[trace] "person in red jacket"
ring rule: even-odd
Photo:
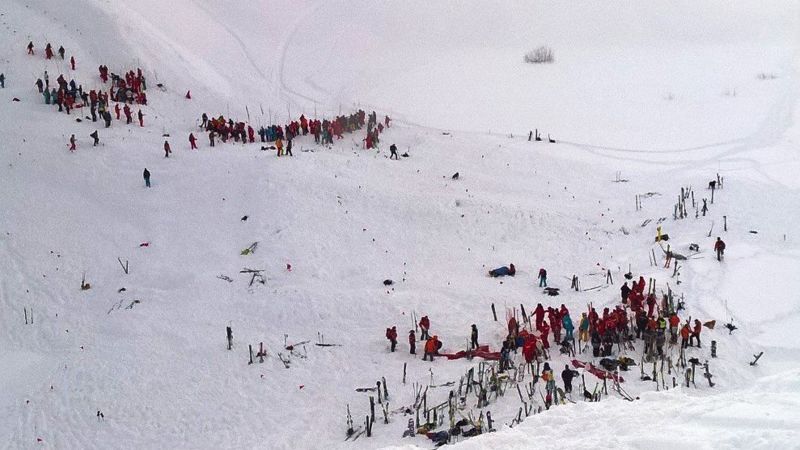
[[[700,335],[702,327],[702,323],[697,319],[695,319],[693,329],[691,335],[689,339],[689,346],[693,346],[692,344],[695,339],[697,340],[697,347],[701,349]]]
[[[690,327],[688,321],[687,321],[682,328],[681,327],[680,334],[682,339],[681,346],[685,350],[688,346],[690,334]]]
[[[724,252],[726,245],[724,241],[722,241],[720,237],[717,237],[714,245],[714,249],[716,253],[718,261],[721,261],[721,259],[724,254]]]
[[[549,349],[550,347],[549,346],[548,335],[550,331],[550,328],[547,322],[543,322],[542,321],[541,326],[538,330],[541,334],[540,338],[542,342],[545,349]]]
[[[648,308],[648,312],[647,315],[649,316],[653,316],[654,308],[656,304],[656,298],[654,294],[649,294],[646,299],[646,303]]]
[[[120,117],[121,109],[119,105],[119,103],[116,103],[114,108],[116,115],[116,119],[120,121]]]
[[[516,319],[512,316],[508,321],[507,327],[508,329],[508,335],[516,337],[517,336],[518,328],[518,324]]]
[[[430,322],[428,316],[423,316],[420,321],[419,324],[421,331],[421,340],[425,340],[429,339],[429,333],[428,333],[430,326]]]
[[[53,56],[53,51],[50,43],[48,43],[47,42],[45,51],[46,53],[46,59],[50,60]]]
[[[131,124],[132,122],[132,112],[129,106],[127,104],[123,107],[123,111],[126,118],[126,124]]]
[[[389,351],[393,352],[395,351],[397,342],[397,335],[396,326],[394,326],[390,328],[387,328],[386,332],[386,336],[387,338],[390,342],[391,350]]]
[[[189,139],[191,149],[196,150],[197,148],[196,143],[196,139],[192,132],[191,134],[190,132]]]
[[[416,347],[416,340],[415,331],[410,329],[408,338],[410,349],[410,354],[415,355],[416,353],[415,349]]]
[[[250,144],[255,142],[255,134],[254,130],[251,125],[250,127],[248,124],[247,131]]]
[[[165,140],[164,144],[165,158],[168,158],[171,152],[171,150],[169,142]]]
[[[643,294],[644,288],[646,287],[646,283],[643,277],[641,275],[637,284],[636,282],[633,289],[641,294]]]
[[[590,325],[591,329],[595,329],[599,320],[599,316],[595,309],[596,308],[591,308],[588,315]]]
[[[305,137],[308,133],[309,124],[307,118],[303,115],[301,115],[300,120],[300,126],[302,130],[302,133]]]
[[[523,356],[525,359],[526,363],[530,364],[534,360],[536,352],[536,338],[532,336],[528,336],[523,344],[522,351]]]
[[[551,326],[551,330],[553,337],[554,343],[561,343],[562,319],[558,311],[554,309],[553,317],[550,322]]]
[[[534,310],[535,320],[535,328],[538,330],[542,325],[545,315],[545,310],[542,304],[538,302],[536,309]]]

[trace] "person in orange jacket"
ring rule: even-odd
[[[438,336],[434,335],[426,341],[424,352],[423,361],[427,360],[428,357],[430,357],[430,361],[433,361],[433,356],[438,353],[438,349],[441,347],[441,343],[438,340]]]
[[[680,320],[677,314],[673,312],[669,317],[670,337],[670,344],[676,344],[679,330]]]
[[[680,334],[682,339],[681,346],[684,349],[688,347],[689,339],[691,331],[690,332],[690,327],[688,321],[687,321],[682,328],[681,327]]]
[[[277,150],[277,156],[279,157],[283,155],[283,142],[281,138],[279,137],[278,137],[275,142],[275,146]]]

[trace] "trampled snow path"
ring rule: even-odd
[[[618,296],[616,287],[545,298],[532,282],[538,267],[547,267],[552,283],[567,289],[567,278],[577,272],[586,286],[608,267],[618,282],[628,267],[686,296],[689,315],[718,320],[718,329],[704,334],[705,348],[689,355],[706,358],[708,340],[718,340],[720,357],[710,363],[718,386],[658,393],[629,373],[625,388],[643,399],[631,404],[613,399],[564,407],[528,418],[521,426],[463,443],[475,447],[528,447],[559,438],[562,448],[584,447],[600,441],[623,447],[649,448],[703,440],[726,447],[791,447],[796,426],[798,341],[791,331],[800,325],[796,295],[800,254],[793,230],[800,217],[795,173],[798,168],[796,5],[747,2],[736,5],[573,6],[544,2],[532,11],[527,4],[490,2],[458,8],[425,2],[289,2],[222,7],[199,0],[143,1],[116,6],[88,0],[58,4],[42,0],[4,4],[1,55],[8,88],[0,91],[0,268],[0,435],[6,448],[369,448],[401,444],[407,416],[375,426],[375,437],[343,443],[345,404],[359,423],[368,409],[368,397],[353,390],[387,377],[393,408],[412,403],[411,382],[455,381],[473,364],[463,361],[425,363],[406,354],[405,337],[412,312],[429,315],[447,350],[461,350],[473,322],[493,349],[503,337],[506,309],[543,302],[565,303],[576,316],[588,304],[611,306]],[[201,112],[244,118],[246,104],[256,123],[301,112],[329,115],[361,104],[398,117],[378,152],[362,151],[358,134],[322,150],[305,137],[295,140],[295,159],[278,159],[254,145],[206,147],[190,153],[186,139]],[[150,90],[144,129],[118,124],[100,131],[103,147],[91,149],[87,136],[96,127],[48,109],[30,86],[45,68],[55,77],[63,63],[25,57],[23,47],[33,38],[40,52],[46,39],[78,56],[77,78],[87,89],[100,86],[94,69],[103,62],[116,71],[141,65],[149,79],[164,82],[167,91]],[[700,258],[685,262],[678,286],[668,270],[647,266],[655,228],[640,223],[661,217],[676,249],[700,243]],[[706,218],[672,221],[672,204],[681,186],[693,185],[698,196],[717,171],[727,178]],[[546,69],[519,65],[522,53],[542,42],[556,46],[557,64]],[[342,347],[305,346],[286,369],[276,356],[285,343],[313,339],[318,331]],[[728,253],[723,265],[710,258],[708,229],[720,230],[723,215],[728,217]],[[498,426],[510,422],[520,404],[513,394],[489,405]],[[515,261],[520,275],[502,282],[484,277],[486,269]],[[560,144],[528,143],[522,136],[533,126],[554,134]],[[247,366],[247,345],[263,341],[269,353],[265,363]],[[268,284],[249,288],[242,267],[264,268]],[[393,324],[400,330],[400,352],[390,355],[382,331]],[[386,148],[392,141],[411,158],[388,162]],[[162,159],[163,133],[169,133],[175,158]],[[644,211],[633,210],[634,194],[662,193],[644,201]],[[79,152],[69,155],[64,144],[73,132],[79,137]],[[224,327],[233,326],[235,349],[225,351]],[[153,189],[142,187],[142,168],[153,172]],[[24,325],[21,308],[34,309],[35,325]],[[731,337],[720,325],[732,317],[739,330]],[[757,367],[746,365],[754,351],[767,352]],[[645,441],[641,430],[655,425],[663,432]],[[130,259],[131,274],[123,274],[115,258]],[[238,254],[255,240],[260,244],[254,256]],[[84,271],[93,288],[82,293],[78,286]],[[427,448],[431,444],[420,436],[404,443]],[[401,385],[402,363],[408,363],[408,386]],[[497,305],[501,323],[491,321],[490,304]],[[757,80],[758,72],[775,72],[776,80]],[[388,277],[398,282],[388,292],[380,282]],[[444,401],[448,392],[439,388],[431,398]],[[618,170],[629,183],[613,183]],[[191,88],[193,101],[181,98]]]

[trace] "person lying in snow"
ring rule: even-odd
[[[503,266],[489,271],[489,275],[492,277],[514,276],[516,271],[513,263],[508,266]]]

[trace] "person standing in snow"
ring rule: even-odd
[[[589,339],[589,320],[586,313],[582,313],[581,319],[579,323],[579,343],[582,342],[588,343]]]
[[[190,149],[195,150],[197,149],[196,143],[196,139],[193,134],[194,133],[190,133],[189,138],[190,145]]]
[[[99,143],[99,135],[98,130],[95,130],[94,132],[90,134],[90,138],[91,136],[94,140],[93,146],[95,146],[96,147]]]
[[[565,340],[570,341],[574,341],[574,325],[570,316],[568,312],[563,315],[561,319],[563,328],[566,332]]]
[[[547,273],[546,269],[542,268],[541,267],[538,274],[539,282],[539,287],[547,287]]]
[[[151,187],[150,180],[150,173],[146,167],[143,172],[143,176],[145,183],[146,187],[149,188]]]
[[[290,137],[287,138],[286,155],[289,156],[293,156],[292,149],[292,145],[293,139]]]
[[[724,241],[722,241],[720,237],[717,237],[714,245],[714,249],[716,253],[718,262],[719,260],[720,262],[723,255],[724,255],[724,251],[726,247],[726,245]]]
[[[69,140],[70,144],[69,150],[73,153],[76,149],[76,139],[74,134],[72,134]]]
[[[275,142],[275,146],[277,150],[277,156],[279,157],[283,155],[283,142],[281,138],[279,137],[278,136]]]
[[[627,280],[620,289],[621,296],[621,300],[623,304],[626,304],[628,300],[628,297],[631,291],[630,287],[628,285]]]
[[[389,351],[393,352],[395,351],[397,342],[397,335],[396,326],[394,326],[390,328],[387,328],[386,333],[386,337],[390,342],[391,350]]]
[[[476,349],[477,349],[479,345],[478,342],[478,330],[476,324],[472,324],[471,327],[471,350]]]
[[[62,60],[66,59],[65,58],[65,50],[63,46],[60,46],[58,50],[58,52]]]
[[[5,88],[5,77],[4,73],[0,73],[0,88]],[[41,94],[41,91],[40,92]]]
[[[415,331],[410,329],[408,338],[410,349],[410,354],[412,355],[416,355],[416,350],[415,352],[416,344],[416,340]]]
[[[670,344],[677,344],[677,340],[680,322],[678,315],[674,311],[668,319],[670,332]]]
[[[389,159],[392,159],[399,160],[399,157],[397,153],[397,148],[395,144],[391,144],[389,149],[390,149],[391,154]]]
[[[74,57],[75,56],[71,56],[70,61],[71,70],[75,71],[76,69],[76,63]]]
[[[30,41],[27,47],[27,53],[30,55],[34,55],[34,44]]]
[[[568,365],[565,365],[565,368],[561,375],[562,376],[562,380],[564,384],[564,392],[568,394],[572,392],[572,381],[576,373],[570,369]]]
[[[693,346],[694,339],[696,339],[698,348],[701,348],[700,335],[702,328],[702,324],[699,319],[695,319],[693,329],[691,335],[689,339],[689,346]]]
[[[137,114],[139,123],[140,123],[140,127],[143,127],[143,114],[141,110],[142,109],[139,109]]]
[[[688,347],[690,335],[691,334],[689,322],[687,321],[683,326],[680,331],[680,333],[682,340],[681,344],[681,348],[685,349]]]
[[[171,150],[169,142],[166,139],[164,143],[165,158],[168,158],[171,152]]]
[[[132,112],[129,106],[130,105],[125,104],[123,111],[126,118],[126,124],[131,124],[132,122]]]
[[[500,353],[499,372],[502,373],[507,369],[509,365],[510,355],[510,351],[509,347],[508,342],[504,341]]]
[[[425,340],[429,339],[429,335],[428,331],[430,327],[430,321],[428,317],[429,316],[423,316],[420,320],[419,324],[421,331],[421,340]]]
[[[427,361],[429,357],[432,363],[434,356],[438,352],[437,346],[439,346],[438,340],[438,336],[434,336],[426,340],[424,350],[423,361]]]
[[[545,387],[547,394],[546,399],[546,405],[549,406],[552,402],[552,397],[555,390],[555,380],[554,376],[553,371],[550,367],[548,362],[545,362],[543,368],[541,379],[546,382]]]

